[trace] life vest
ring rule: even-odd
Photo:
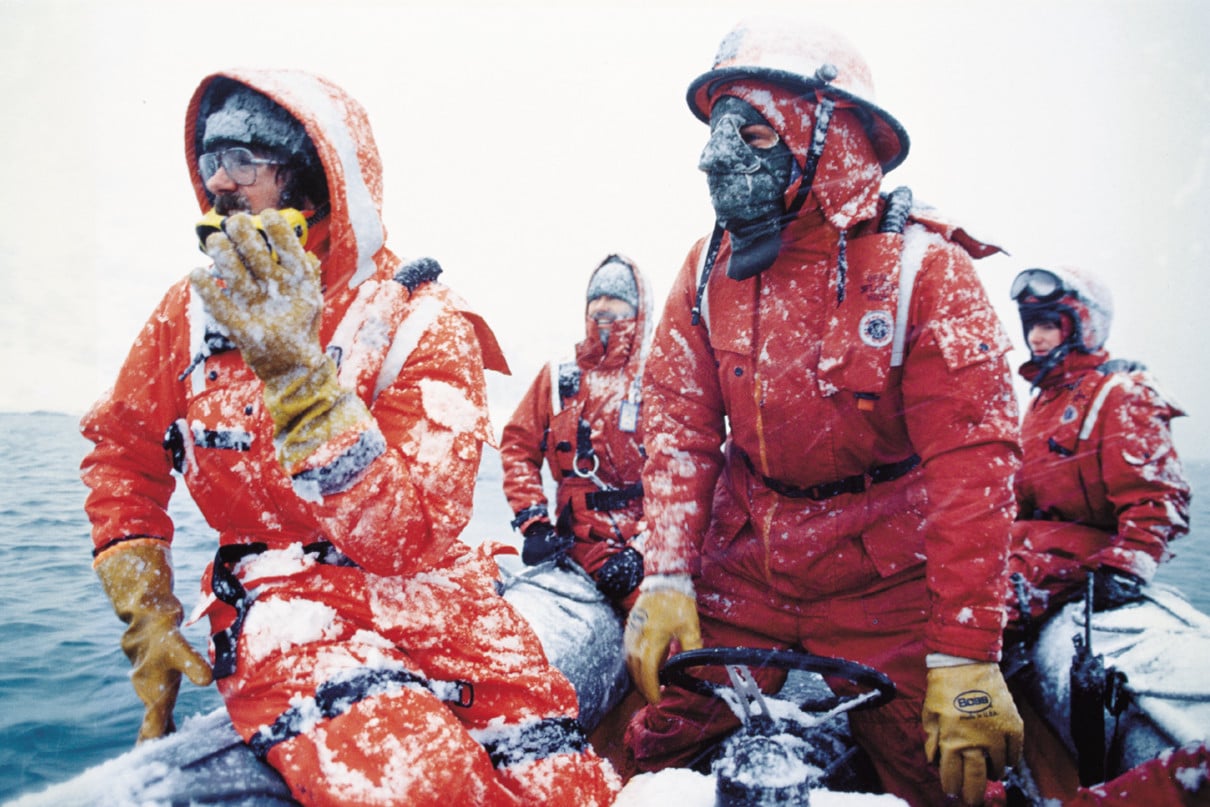
[[[575,445],[567,448],[574,452],[570,469],[552,468],[553,472],[562,476],[560,482],[572,476],[590,480],[598,490],[585,494],[586,506],[592,510],[609,511],[622,508],[643,495],[641,483],[637,481],[619,488],[602,480],[597,476],[600,460],[592,443],[592,428],[580,413],[568,412],[577,416]],[[573,357],[549,362],[552,420],[563,412],[579,396],[583,370]],[[627,386],[627,395],[619,403],[618,430],[632,434],[638,430],[641,408],[641,362],[638,372]],[[559,514],[560,523],[570,524],[572,500],[570,498]]]
[[[912,291],[929,246],[951,240],[977,259],[1002,250],[998,246],[976,239],[960,227],[933,214],[932,210],[913,206],[912,190],[902,185],[883,197],[882,213],[876,221],[865,222],[840,235],[838,262],[837,305],[822,341],[818,372],[820,396],[829,397],[843,390],[856,395],[860,409],[870,409],[885,390],[891,371],[903,365],[906,350]],[[709,281],[722,230],[716,230],[715,236],[702,252],[699,262],[697,296],[691,321],[709,329]]]
[[[1064,457],[1074,456],[1079,449],[1079,444],[1090,437],[1095,427],[1105,401],[1113,389],[1129,382],[1129,377],[1115,360],[1097,367],[1097,375],[1088,374],[1083,376],[1060,417],[1056,428],[1047,439],[1049,451]],[[1085,379],[1092,379],[1096,382],[1087,390],[1084,383]]]
[[[912,202],[911,190],[901,186],[890,194],[884,194],[885,205],[877,227],[840,241],[838,302],[845,302],[836,309],[831,325],[823,341],[820,362],[821,393],[826,397],[843,389],[857,393],[859,402],[875,400],[885,388],[889,370],[902,364],[907,333],[907,317],[912,288],[924,254],[924,249],[907,249],[905,242],[923,228],[907,229]],[[702,251],[694,322],[709,329],[709,303],[708,284],[721,232],[716,231],[716,238]],[[859,341],[852,338],[854,333],[860,334]]]

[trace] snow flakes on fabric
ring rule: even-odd
[[[469,400],[461,390],[443,381],[430,379],[423,379],[420,384],[422,402],[427,419],[455,433],[472,433],[477,431],[481,417],[479,409],[475,403]]]
[[[241,639],[244,652],[255,662],[265,658],[271,654],[288,652],[292,647],[301,646],[336,637],[340,631],[336,609],[315,601],[300,599],[281,599],[268,598],[256,601],[255,606],[249,610],[243,628]]]

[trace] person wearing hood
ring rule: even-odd
[[[1140,599],[1160,564],[1170,556],[1168,544],[1189,531],[1190,488],[1173,441],[1170,421],[1186,413],[1162,392],[1152,374],[1138,362],[1112,358],[1105,347],[1114,313],[1110,290],[1092,273],[1074,266],[1025,269],[1014,281],[1010,293],[1017,304],[1030,359],[1019,370],[1035,391],[1022,420],[1023,465],[1015,486],[1019,512],[1009,560],[1012,584],[1009,595],[1011,628],[1018,631],[1084,592],[1088,575],[1093,577],[1094,609],[1113,608]]]
[[[139,741],[170,733],[181,674],[200,686],[215,679],[235,729],[256,754],[279,771],[297,800],[307,805],[610,803],[619,785],[612,769],[585,746],[572,685],[547,663],[536,634],[496,592],[492,547],[473,550],[457,538],[469,519],[483,441],[491,441],[484,370],[509,371],[490,328],[445,285],[432,258],[404,262],[387,248],[381,215],[382,171],[366,111],[340,88],[319,76],[292,70],[248,70],[211,74],[196,89],[186,115],[185,153],[203,217],[196,230],[211,264],[174,283],[139,334],[113,386],[82,419],[82,432],[94,445],[82,463],[97,574],[126,630],[121,643],[134,668],[132,682],[145,707]],[[166,511],[177,475],[183,480],[220,544],[202,582],[204,598],[195,616],[210,619],[210,663],[182,638],[170,556],[174,525]]]
[[[573,359],[552,361],[539,372],[502,432],[500,448],[505,494],[516,517],[511,525],[524,535],[522,560],[529,565],[568,558],[590,575],[606,598],[625,607],[632,602],[642,575],[642,449],[641,382],[648,341],[648,292],[643,278],[631,260],[611,254],[594,269],[587,286],[585,314],[586,338],[576,345]],[[543,461],[557,485],[553,520],[542,481]]]
[[[936,805],[955,795],[972,805],[1020,754],[1021,721],[999,670],[1014,471],[1019,467],[1017,408],[1006,357],[1011,344],[974,272],[972,259],[998,251],[929,209],[913,205],[907,188],[880,195],[881,177],[905,158],[909,143],[901,124],[874,104],[868,68],[856,50],[835,31],[785,20],[743,22],[722,41],[713,68],[690,84],[688,105],[711,130],[700,159],[717,219],[714,233],[691,248],[656,329],[645,378],[645,576],[625,630],[625,652],[634,683],[650,702],[627,726],[627,744],[640,772],[687,763],[739,724],[727,704],[678,686],[659,686],[658,669],[668,653],[707,645],[801,649],[868,665],[891,677],[898,695],[885,707],[849,713],[854,736],[872,761],[883,788],[914,805]],[[782,675],[763,670],[756,680],[775,687]],[[958,695],[979,690],[977,708]]]

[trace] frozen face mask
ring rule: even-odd
[[[710,137],[699,159],[699,169],[706,173],[712,203],[719,223],[731,234],[733,256],[727,274],[736,280],[751,277],[769,266],[775,258],[780,247],[781,216],[785,211],[784,196],[792,175],[793,157],[789,148],[759,112],[746,102],[726,95],[716,102],[711,112]]]
[[[710,137],[699,159],[699,169],[705,172],[716,216],[723,225],[740,224],[778,217],[784,210],[783,198],[791,176],[792,154],[764,117],[749,104],[735,97],[727,96],[720,99],[713,107],[710,124]]]

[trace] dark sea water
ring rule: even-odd
[[[89,444],[77,432],[76,418],[54,414],[0,414],[0,575],[0,802],[65,780],[130,748],[137,731],[142,711],[128,681],[129,665],[117,644],[122,630],[91,569],[89,526],[82,509],[85,492],[77,467]],[[1161,568],[1158,580],[1180,587],[1201,610],[1210,612],[1210,586],[1203,559],[1210,545],[1210,462],[1185,462],[1194,487],[1194,533],[1173,546],[1178,557]],[[214,551],[213,537],[181,486],[172,506],[178,530],[173,551],[177,572],[176,591],[188,611],[195,601],[200,573]],[[501,491],[498,458],[489,452],[480,473],[475,514],[466,536],[474,544],[488,538],[515,541],[507,522],[511,517]],[[199,689],[185,681],[176,709],[177,720],[221,705],[214,687]],[[186,636],[200,649],[207,645],[203,624],[186,629]]]

